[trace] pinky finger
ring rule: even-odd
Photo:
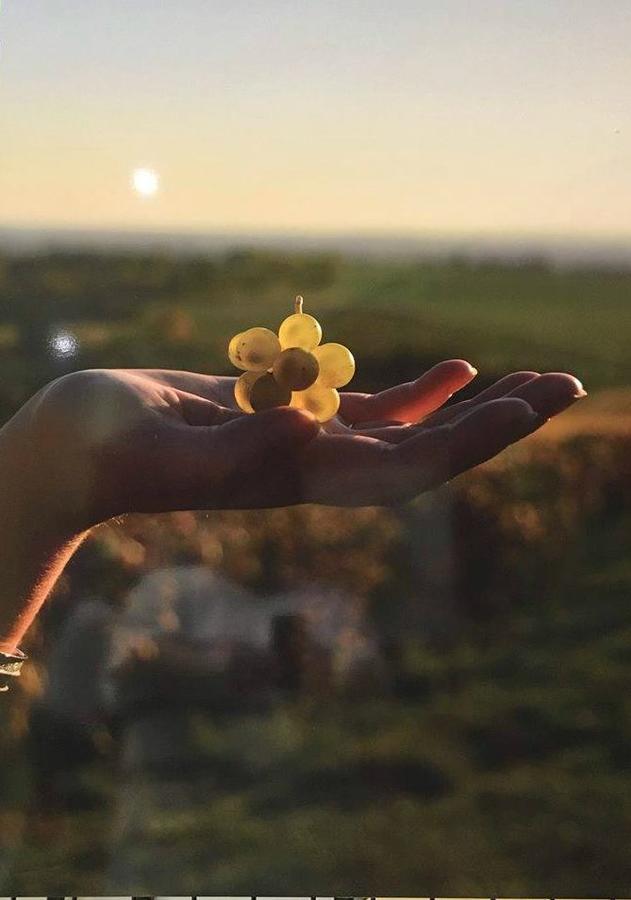
[[[524,401],[512,398],[491,401],[479,407],[453,425],[447,425],[427,430],[393,448],[393,454],[408,470],[410,483],[414,483],[415,493],[436,487],[458,475],[492,458],[508,446],[533,432],[543,423],[543,419]],[[427,450],[433,441],[436,445],[438,452],[428,454]],[[422,459],[426,465],[419,469],[418,464]],[[432,464],[427,466],[428,458],[432,458]]]
[[[545,421],[527,402],[516,398],[491,401],[475,409],[450,427],[450,477],[453,477],[494,457],[507,447],[537,430]]]

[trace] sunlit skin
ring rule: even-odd
[[[415,381],[375,394],[343,393],[339,415],[322,429],[312,417],[296,409],[279,408],[249,416],[235,407],[233,378],[163,370],[90,370],[65,376],[39,391],[0,431],[0,461],[3,473],[0,495],[1,566],[3,587],[0,611],[0,649],[9,652],[17,647],[72,553],[94,525],[127,512],[157,512],[188,509],[250,509],[314,503],[342,506],[388,505],[407,501],[499,453],[502,449],[532,432],[585,394],[579,382],[569,374],[522,372],[509,375],[473,399],[445,407],[446,401],[475,377],[475,369],[461,359],[441,363]]]

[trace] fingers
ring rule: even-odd
[[[341,394],[340,416],[349,423],[390,420],[401,422],[409,422],[416,421],[436,409],[444,403],[458,390],[462,388],[474,378],[477,372],[470,364],[463,360],[452,360],[440,363],[416,381],[400,385],[374,395],[353,393]]]
[[[412,478],[416,492],[436,487],[459,474],[495,456],[509,445],[533,432],[542,423],[539,416],[525,401],[511,398],[490,401],[475,409],[455,424],[429,429],[393,448],[393,455],[403,466],[416,472]],[[428,460],[423,473],[417,472],[419,460]],[[438,458],[435,458],[435,449],[438,445]]]
[[[510,444],[531,433],[541,422],[540,416],[523,400],[510,398],[491,401],[474,410],[455,425],[448,425],[415,432],[413,437],[394,446],[367,436],[322,435],[304,450],[305,464],[304,498],[309,502],[348,506],[387,505],[408,501],[423,491],[439,486],[461,472],[491,458]]]
[[[444,426],[450,430],[449,451],[450,478],[459,474],[492,458],[508,446],[534,432],[542,423],[541,417],[528,403],[518,398],[503,398],[483,404],[450,426]]]
[[[455,403],[444,409],[439,409],[424,420],[423,424],[429,427],[445,424],[467,413],[480,404],[488,401],[502,398],[515,389],[540,376],[538,372],[521,371],[507,375],[471,399]]]
[[[586,392],[578,379],[571,375],[563,373],[547,373],[511,391],[508,396],[525,400],[545,421],[561,412],[586,395]]]
[[[180,411],[185,422],[194,426],[209,426],[222,424],[242,416],[243,413],[226,408],[213,401],[200,396],[176,389],[175,393],[179,402]]]
[[[528,403],[541,416],[544,421],[563,411],[586,394],[580,382],[571,375],[563,373],[547,373],[526,379],[520,384],[515,385],[503,396],[521,399]],[[457,404],[453,406],[451,415],[443,417],[442,412],[448,413],[449,410],[441,411],[422,423],[431,427],[446,421],[453,423],[483,403],[484,394],[488,397],[489,393],[502,384],[509,384],[512,376],[508,376],[488,391],[476,398],[468,404]],[[515,373],[522,376],[527,373]]]
[[[507,399],[512,398],[524,400],[540,416],[542,424],[551,417],[560,413],[586,394],[580,382],[572,376],[564,373],[548,373],[540,376],[529,372],[520,372],[506,377],[470,401],[455,404],[450,408],[439,411],[425,420],[418,426],[402,425],[360,430],[362,434],[391,443],[400,443],[409,439],[416,433],[425,429],[446,424],[454,424],[492,400],[502,398]],[[503,394],[506,388],[510,389]]]
[[[183,509],[234,508],[258,508],[292,504],[301,500],[301,484],[298,461],[302,450],[320,431],[318,422],[307,413],[295,409],[277,408],[253,416],[243,415],[217,425],[192,427],[182,424],[171,425],[158,434],[150,449],[143,445],[139,451],[141,484],[139,505],[135,511],[162,511]]]
[[[453,422],[472,411],[476,407],[486,402],[504,397],[517,388],[539,377],[537,372],[524,371],[511,374],[503,378],[471,399],[454,404],[446,408],[440,409],[427,417],[416,427],[418,429],[437,426]],[[415,433],[410,431],[410,423],[399,425],[392,422],[386,423],[370,423],[354,426],[362,433],[390,443],[399,443],[410,438]]]
[[[372,429],[360,430],[354,429],[350,433],[357,433],[382,441],[393,444],[401,443],[417,435],[424,429],[423,425],[404,424],[398,425],[385,426]]]

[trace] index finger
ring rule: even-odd
[[[138,371],[162,383],[197,396],[220,403],[224,406],[235,409],[236,405],[234,397],[234,386],[236,378],[229,376],[219,376],[187,371],[159,369],[143,369]]]
[[[340,414],[344,420],[350,423],[386,420],[398,422],[415,422],[442,406],[453,394],[468,384],[477,375],[477,370],[464,360],[457,359],[442,362],[435,366],[417,380],[394,387],[373,395],[357,393],[345,393],[341,395]]]

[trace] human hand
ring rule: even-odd
[[[507,446],[532,432],[585,394],[580,382],[571,375],[556,373],[517,372],[507,376],[471,400],[442,408],[452,395],[473,380],[477,371],[462,359],[440,363],[416,381],[391,388],[375,395],[342,392],[340,414],[320,430],[319,434],[295,455],[300,465],[287,480],[277,468],[270,473],[253,505],[274,506],[306,501],[341,506],[381,505],[403,502],[496,455]],[[234,379],[163,371],[150,374],[176,387],[184,387],[235,411]]]
[[[302,411],[283,408],[248,416],[237,409],[233,397],[234,379],[168,370],[94,370],[75,373],[53,382],[28,403],[10,425],[23,424],[31,450],[30,478],[40,482],[40,500],[52,503],[70,528],[84,528],[124,512],[156,512],[176,509],[257,508],[308,502],[350,506],[402,502],[481,462],[532,431],[583,394],[580,384],[570,375],[521,372],[506,377],[473,400],[442,408],[449,397],[473,379],[476,371],[461,359],[441,363],[416,381],[374,395],[343,393],[339,416],[323,429]]]

